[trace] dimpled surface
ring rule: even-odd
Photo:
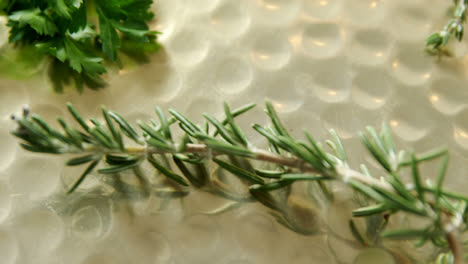
[[[87,117],[99,116],[101,103],[119,112],[130,120],[153,118],[153,107],[176,108],[200,123],[203,111],[219,116],[224,100],[234,107],[251,102],[261,105],[246,117],[239,118],[239,122],[256,145],[265,146],[264,141],[249,129],[251,123],[265,124],[267,120],[261,110],[265,98],[270,98],[292,134],[298,137],[305,128],[320,139],[325,139],[328,129],[335,128],[343,138],[353,166],[365,161],[375,164],[359,143],[357,133],[367,125],[379,126],[383,122],[389,123],[399,146],[423,151],[442,145],[449,146],[451,157],[446,186],[464,192],[468,186],[466,175],[468,168],[468,92],[466,44],[453,44],[454,58],[427,57],[423,52],[424,38],[432,31],[440,28],[446,21],[446,11],[452,1],[440,0],[236,0],[158,0],[153,6],[157,19],[150,26],[162,32],[160,40],[164,48],[152,57],[151,63],[106,76],[111,86],[99,92],[86,90],[81,96],[72,91],[61,95],[53,94],[46,74],[39,72],[36,78],[18,81],[0,78],[0,252],[2,263],[55,263],[86,264],[109,263],[156,263],[160,264],[193,263],[245,264],[262,263],[374,263],[378,258],[389,264],[396,262],[388,251],[376,248],[362,249],[350,246],[345,240],[352,238],[347,221],[354,206],[345,195],[324,213],[298,213],[298,222],[310,222],[319,225],[316,236],[300,236],[284,228],[261,205],[247,203],[219,215],[213,213],[230,206],[229,201],[205,192],[195,191],[182,200],[169,201],[155,195],[131,197],[130,201],[113,197],[112,190],[94,174],[85,181],[76,194],[67,197],[63,194],[80,173],[80,168],[64,168],[62,158],[26,153],[8,133],[15,126],[9,119],[10,113],[19,113],[24,103],[51,122],[60,114],[71,120],[65,110],[65,102],[70,101]],[[4,44],[8,33],[3,18],[0,28],[0,44]],[[423,177],[433,178],[437,165],[429,165]],[[315,209],[309,205],[294,204],[300,212]],[[137,184],[131,175],[123,175],[128,185]],[[319,215],[323,220],[309,219]],[[324,222],[332,232],[327,234]],[[294,203],[303,198],[288,201]]]

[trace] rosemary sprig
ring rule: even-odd
[[[448,151],[444,149],[420,154],[412,154],[405,158],[407,152],[397,150],[388,127],[384,125],[380,132],[369,126],[361,136],[362,142],[382,168],[386,175],[379,178],[373,177],[363,164],[360,171],[350,168],[343,144],[336,131],[331,130],[331,140],[326,141],[330,151],[326,151],[322,144],[305,131],[306,141],[297,140],[289,134],[271,103],[267,101],[265,110],[273,125],[264,127],[254,123],[253,128],[269,142],[270,150],[259,149],[252,145],[235,121],[235,117],[252,109],[253,104],[232,111],[226,103],[224,107],[225,117],[222,121],[208,114],[204,114],[207,128],[202,128],[174,109],[169,110],[170,118],[159,108],[155,108],[159,123],[153,120],[149,123],[138,121],[139,130],[118,113],[102,108],[105,125],[94,119],[86,121],[70,103],[67,107],[79,128],[72,127],[60,118],[58,120],[64,132],[59,132],[39,116],[29,113],[29,109],[25,108],[21,117],[12,116],[19,126],[11,133],[22,141],[21,146],[28,151],[55,154],[72,154],[78,156],[65,163],[69,166],[87,165],[85,170],[68,191],[76,191],[92,170],[98,168],[97,172],[110,177],[119,173],[139,171],[142,162],[147,162],[173,185],[183,189],[192,186],[238,201],[256,200],[272,210],[273,216],[284,226],[302,234],[312,234],[311,230],[297,224],[293,211],[288,205],[291,185],[299,181],[307,181],[317,186],[328,198],[334,199],[329,187],[335,182],[342,182],[368,199],[352,213],[352,217],[375,217],[368,221],[368,237],[359,231],[353,221],[349,222],[352,233],[360,245],[376,243],[375,235],[389,239],[417,240],[419,246],[429,242],[440,248],[441,255],[437,258],[454,260],[447,263],[462,263],[462,248],[454,238],[467,229],[468,209],[468,196],[443,189],[448,160]],[[389,218],[399,212],[424,218],[427,226],[385,230]],[[209,177],[210,169],[213,164],[219,165],[218,171],[237,176],[251,197],[231,191],[225,179]],[[440,158],[442,162],[434,183],[422,181],[419,169],[420,163]],[[180,141],[174,141],[171,130],[177,126],[185,133]],[[412,182],[404,183],[402,176],[406,169],[412,176]],[[253,166],[252,160],[264,161],[263,165]],[[124,144],[124,136],[132,140],[133,144]],[[185,195],[187,191],[177,191]]]
[[[466,21],[466,15],[468,0],[454,0],[455,8],[453,14],[453,18],[449,20],[449,21],[440,32],[436,32],[429,36],[426,40],[426,50],[431,54],[438,54],[445,53],[443,49],[451,38],[454,38],[460,41],[463,39],[464,31],[464,24]]]

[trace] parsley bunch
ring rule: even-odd
[[[29,51],[32,47],[36,53],[52,58],[48,71],[55,91],[62,92],[65,86],[73,82],[78,91],[82,91],[84,86],[93,89],[103,88],[107,83],[100,77],[106,72],[106,66],[114,64],[122,66],[119,56],[123,53],[139,62],[147,62],[147,53],[157,51],[159,46],[156,42],[156,36],[158,32],[149,30],[147,22],[154,18],[154,14],[149,10],[153,0],[0,0],[0,12],[8,16],[8,26],[10,27],[9,42],[13,44],[16,49]]]

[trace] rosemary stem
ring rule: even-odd
[[[253,148],[249,150],[254,154],[254,160],[264,161],[293,168],[297,168],[299,171],[304,172],[316,173],[320,174],[320,172],[302,160],[297,158],[287,157],[275,154],[262,149]],[[374,178],[370,177],[352,169],[347,166],[342,165],[336,167],[337,178],[341,180],[345,183],[352,179],[360,182],[369,186],[375,186],[390,192],[395,192],[394,188],[389,184]],[[170,153],[167,151],[144,146],[131,146],[126,148],[122,151],[117,150],[113,151],[103,150],[104,154],[123,154],[121,153],[142,155],[161,154]],[[196,154],[201,154],[217,156],[223,154],[212,151],[207,145],[203,144],[187,143],[184,152],[179,154],[185,154],[189,153]],[[84,152],[89,152],[93,153],[97,150],[94,147],[86,148]],[[174,149],[180,149],[176,145]],[[176,153],[177,151],[171,152]]]

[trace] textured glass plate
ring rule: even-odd
[[[101,103],[119,112],[131,120],[152,118],[153,106],[174,107],[199,122],[203,112],[220,113],[223,100],[236,107],[252,101],[260,105],[247,116],[239,119],[254,143],[264,147],[264,142],[249,129],[251,123],[267,123],[261,107],[265,98],[270,98],[293,135],[299,136],[305,128],[320,139],[325,139],[328,129],[335,128],[344,139],[353,167],[364,161],[375,164],[359,143],[357,132],[367,125],[379,126],[384,121],[390,125],[399,146],[423,151],[442,145],[449,146],[451,156],[446,187],[463,192],[468,186],[466,175],[468,168],[468,93],[466,44],[453,45],[455,57],[441,60],[423,54],[425,36],[444,25],[450,0],[390,0],[159,0],[153,5],[158,20],[151,27],[162,32],[160,40],[165,48],[152,57],[150,64],[108,75],[110,87],[98,92],[86,91],[80,97],[73,91],[60,95],[53,94],[47,76],[38,69],[38,77],[19,81],[0,79],[0,254],[2,263],[67,263],[71,264],[112,263],[210,263],[233,264],[262,263],[375,263],[375,255],[382,263],[396,263],[387,250],[354,248],[346,241],[352,239],[347,222],[354,205],[346,201],[350,198],[344,193],[327,212],[315,212],[313,207],[306,206],[302,221],[312,225],[319,222],[316,236],[297,235],[278,224],[265,208],[257,204],[243,204],[221,214],[212,213],[230,206],[231,202],[203,192],[195,191],[185,198],[168,200],[154,195],[147,197],[115,197],[113,190],[94,177],[89,177],[75,195],[66,197],[64,193],[81,171],[63,167],[63,158],[25,153],[8,133],[15,126],[9,119],[10,114],[19,112],[23,103],[52,122],[58,114],[70,118],[65,111],[65,102],[70,101],[87,117],[99,116]],[[425,178],[434,177],[435,166],[429,165],[422,170]],[[3,21],[0,30],[0,44],[5,43],[7,34]],[[427,252],[423,250],[410,252],[423,262]],[[400,251],[411,244],[394,244],[395,251]],[[301,207],[304,201],[292,200],[292,205]],[[133,176],[127,174],[128,184],[134,184]],[[324,223],[328,224],[332,232],[327,232]]]

